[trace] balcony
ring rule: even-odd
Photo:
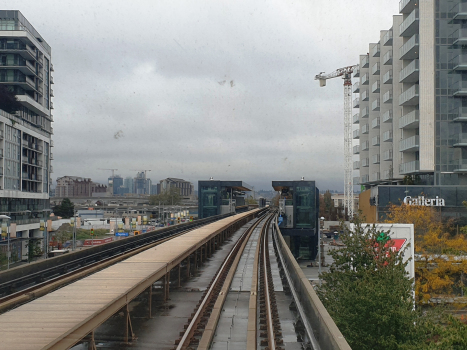
[[[419,12],[418,8],[417,8],[413,10],[401,24],[399,28],[400,36],[406,37],[411,36],[418,33],[419,27]]]
[[[354,115],[353,116],[353,124],[359,124],[359,115],[358,113]]]
[[[377,43],[372,49],[372,57],[380,57],[380,43]]]
[[[363,68],[368,68],[369,66],[369,56],[367,55],[363,57],[361,61],[360,67]]]
[[[467,122],[467,107],[459,107],[449,111],[449,114],[453,115],[453,117],[452,121],[455,122]]]
[[[392,142],[393,140],[393,135],[392,130],[387,130],[389,131],[385,131],[382,135],[383,142]]]
[[[399,128],[402,129],[414,129],[418,128],[419,124],[419,110],[415,110],[403,116],[399,119]]]
[[[353,108],[359,108],[360,104],[360,100],[361,99],[357,98],[353,100]]]
[[[453,14],[453,19],[456,20],[466,20],[467,18],[467,3],[461,2],[457,4],[449,11],[449,12]]]
[[[393,80],[392,70],[390,70],[386,72],[383,76],[383,84],[392,84]]]
[[[466,45],[467,43],[467,28],[461,28],[453,32],[453,33],[450,37],[451,40],[453,45]]]
[[[418,0],[401,0],[399,3],[399,12],[402,13],[409,13],[413,11],[418,6],[417,1]]]
[[[373,65],[372,70],[372,75],[379,75],[380,73],[380,64],[381,63],[377,62]]]
[[[392,65],[393,61],[393,59],[392,50],[388,51],[387,51],[385,55],[383,57],[383,65]]]
[[[3,171],[3,167],[0,167],[0,176],[3,176],[4,175]],[[1,191],[1,187],[0,189]]]
[[[30,77],[23,74],[19,75],[14,75],[12,76],[8,75],[4,75],[0,76],[0,83],[9,83],[9,85],[15,85],[19,86],[25,90],[35,90],[35,84],[34,80],[30,78]]]
[[[384,180],[388,180],[393,178],[393,173],[392,168],[389,170],[384,170],[383,173],[383,178]]]
[[[369,181],[369,175],[362,175],[361,178],[361,182],[360,182],[361,184],[368,183]]]
[[[50,97],[54,97],[54,94],[53,89],[50,89]]]
[[[50,173],[53,173],[53,166],[50,166]]]
[[[369,107],[367,106],[363,108],[362,108],[360,112],[361,119],[362,118],[368,118],[369,116]]]
[[[393,113],[392,109],[387,111],[383,114],[382,119],[383,119],[383,123],[388,123],[392,122],[393,117]]]
[[[387,31],[383,37],[382,45],[385,46],[391,46],[393,41],[393,30],[391,29]]]
[[[3,149],[0,149],[0,158],[3,158]]]
[[[381,118],[377,117],[373,119],[371,125],[372,129],[379,129],[380,127],[380,119]]]
[[[362,159],[361,160],[361,167],[369,167],[369,158],[364,158]]]
[[[450,162],[449,170],[451,171],[458,172],[467,172],[467,159],[458,159]]]
[[[354,69],[353,73],[353,77],[360,77],[360,67],[358,67]]]
[[[460,54],[451,59],[448,66],[452,69],[454,70],[461,71],[467,70],[467,54]]]
[[[460,134],[451,135],[452,140],[451,142],[453,147],[467,147],[467,133],[458,133]]]
[[[374,172],[376,173],[372,173],[371,176],[370,181],[375,182],[380,181],[380,172]]]
[[[0,62],[0,67],[13,68],[20,71],[21,72],[26,75],[31,75],[35,74],[35,68],[33,64],[32,64],[27,60],[17,55],[13,55],[16,57],[13,59],[8,59],[4,62]]]
[[[53,154],[54,153],[50,153],[50,159],[53,160],[54,159]]]
[[[372,138],[372,146],[380,146],[380,136],[376,136]]]
[[[358,161],[354,161],[353,164],[353,169],[356,170],[360,169],[360,162]]]
[[[375,111],[379,111],[380,109],[380,101],[381,100],[377,99],[373,101],[372,104],[372,110]]]
[[[354,130],[353,133],[353,139],[359,139],[360,137],[360,130],[358,129],[356,130]]]
[[[369,83],[369,75],[370,74],[366,73],[362,76],[361,75],[360,81],[360,85],[368,85]]]
[[[3,139],[4,138],[4,134],[3,130],[0,130],[0,139]]]
[[[359,93],[359,82],[357,82],[353,84],[353,87],[352,92],[355,93]]]
[[[402,93],[399,97],[399,104],[400,106],[411,105],[415,105],[419,104],[419,86],[420,85],[416,84],[411,87]]]
[[[364,134],[368,134],[369,132],[369,124],[365,124],[364,125],[363,124],[361,128],[361,132],[362,136]]]
[[[413,83],[418,81],[419,79],[419,61],[420,60],[416,59],[412,61],[407,66],[400,71],[399,76],[399,82],[402,83]]]
[[[36,58],[36,50],[31,47],[30,46],[18,41],[15,41],[11,42],[7,42],[0,44],[0,52],[3,53],[10,53],[17,54],[21,55],[24,59],[28,60],[32,60]]]
[[[418,58],[419,50],[419,35],[415,34],[404,44],[400,47],[399,51],[400,55],[400,59],[414,59]]]
[[[400,164],[399,169],[399,173],[402,175],[419,172],[420,168],[419,161],[417,160],[409,162]]]
[[[361,101],[368,101],[369,99],[369,94],[368,90],[364,90],[363,92],[362,90],[361,97]]]
[[[358,177],[353,177],[353,185],[359,185],[360,183],[360,178]]]
[[[451,92],[454,97],[463,97],[467,96],[467,81],[457,81],[450,86]]]
[[[393,99],[392,91],[390,90],[388,91],[387,92],[383,94],[383,103],[391,103]]]
[[[51,138],[50,143],[50,147],[54,147],[54,142]]]
[[[372,164],[380,164],[380,155],[378,154],[376,154],[372,156]]]
[[[380,91],[380,82],[381,81],[377,80],[372,84],[372,92],[375,93],[379,93]]]
[[[401,140],[399,144],[399,151],[401,152],[408,151],[406,152],[411,152],[418,151],[419,149],[419,137],[420,136],[417,135]]]
[[[383,160],[385,161],[389,161],[393,160],[393,150],[391,149],[389,150],[387,150],[383,152]]]
[[[365,141],[363,141],[360,145],[360,151],[368,151],[369,149],[369,141],[367,140]]]
[[[360,154],[360,145],[355,145],[357,146],[353,146],[353,154],[357,155]]]

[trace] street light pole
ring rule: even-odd
[[[321,257],[322,252],[321,251],[321,223],[322,221],[324,226],[324,217],[321,217],[320,220],[318,231],[318,245],[319,259],[318,263],[319,269],[319,285],[321,288],[321,274],[322,270]]]
[[[7,223],[6,227],[7,231],[7,269],[9,269],[10,261],[10,254],[11,256],[10,249],[10,237],[9,226],[11,218],[9,216],[5,215],[0,215],[0,219],[2,220],[2,225],[4,219],[8,220]],[[2,229],[3,231],[3,226]]]

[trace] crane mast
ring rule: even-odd
[[[358,65],[357,65],[340,68],[329,74],[325,74],[322,72],[315,76],[315,80],[319,80],[321,88],[322,87],[326,86],[326,80],[338,77],[342,77],[344,81],[344,159],[344,212],[347,208],[349,219],[353,219],[354,213],[353,186],[352,167],[352,122],[351,118],[352,106],[352,85],[351,76],[355,68],[358,69]]]

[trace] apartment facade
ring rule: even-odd
[[[0,213],[11,218],[8,222],[11,239],[11,262],[28,259],[28,247],[43,245],[44,231],[40,231],[50,212],[49,198],[50,176],[52,169],[51,162],[53,158],[51,137],[53,133],[52,125],[53,119],[52,112],[53,80],[52,76],[53,66],[51,62],[51,48],[43,38],[19,11],[6,11],[0,10],[0,85],[15,95],[22,106],[15,112],[9,113],[0,109]],[[2,236],[0,251],[6,251],[4,234]],[[35,255],[40,250],[36,248]]]
[[[400,14],[393,16],[393,26],[381,31],[377,41],[369,44],[368,52],[359,57],[360,69],[357,73],[359,80],[352,91],[359,94],[353,106],[359,108],[352,121],[357,127],[354,133],[354,139],[359,139],[359,145],[354,147],[354,154],[359,154],[359,160],[354,163],[354,170],[359,170],[359,176],[353,181],[371,192],[371,202],[378,206],[379,186],[405,186],[409,197],[420,195],[419,190],[437,187],[436,194],[448,198],[454,186],[466,186],[467,180],[467,50],[464,46],[467,42],[467,3],[457,0],[401,0],[399,6]],[[454,216],[459,216],[461,211],[442,208]],[[458,206],[458,199],[452,201],[452,209]],[[398,200],[402,202],[407,195]]]
[[[85,178],[73,176],[66,176],[57,178],[57,185],[55,191],[55,197],[66,198],[87,197],[91,197],[96,194],[100,194],[102,195],[107,193],[107,186],[105,185],[94,182],[89,178]]]
[[[187,197],[191,198],[194,195],[193,190],[193,184],[190,182],[182,179],[174,178],[167,178],[163,180],[160,180],[160,190],[161,192],[170,191],[171,188],[175,188],[178,189],[181,197]]]

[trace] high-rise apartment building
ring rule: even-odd
[[[50,210],[49,201],[50,174],[52,170],[51,162],[53,158],[51,137],[53,130],[51,125],[53,120],[52,114],[53,104],[51,100],[53,93],[52,87],[53,81],[51,74],[53,67],[51,60],[51,48],[43,38],[19,11],[8,11],[0,10],[0,85],[16,96],[21,105],[17,112],[0,110],[0,214],[10,217],[9,221],[11,238],[11,262],[28,259],[33,245],[42,244],[43,231],[40,230],[40,221],[46,220]],[[4,235],[2,235],[0,250],[6,251]],[[32,253],[37,255],[38,249]]]
[[[353,120],[358,127],[354,132],[354,139],[359,139],[359,145],[354,147],[354,154],[359,154],[359,161],[354,162],[354,170],[359,170],[360,176],[353,181],[372,191],[368,196],[382,213],[389,202],[396,203],[423,195],[431,203],[442,203],[430,200],[436,197],[446,199],[443,211],[447,216],[461,216],[461,194],[467,187],[467,164],[467,48],[467,3],[459,0],[401,0],[400,5],[400,14],[393,17],[393,26],[381,31],[377,41],[369,44],[368,52],[360,56],[359,62],[360,68],[356,75],[360,81],[354,85],[353,91],[359,95],[354,101],[354,107],[359,107],[359,113],[355,114]]]

